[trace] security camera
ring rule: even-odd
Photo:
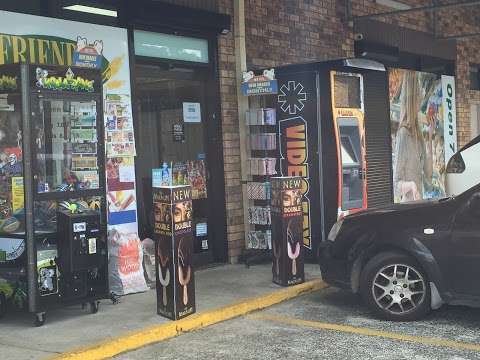
[[[362,33],[357,33],[354,35],[354,39],[357,41],[363,40],[364,37]]]

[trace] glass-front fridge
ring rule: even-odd
[[[92,312],[98,311],[98,299],[108,297],[108,260],[106,234],[106,224],[103,117],[100,71],[82,68],[22,65],[17,67],[16,79],[18,100],[13,109],[0,113],[0,134],[4,122],[9,124],[8,141],[0,155],[0,161],[4,162],[0,183],[7,191],[2,229],[9,232],[8,238],[22,242],[22,254],[16,263],[2,261],[1,250],[5,241],[0,239],[0,285],[2,280],[2,269],[14,264],[19,274],[17,283],[9,287],[21,289],[22,294],[14,294],[13,299],[10,290],[3,294],[5,308],[20,305],[35,314],[35,325],[44,324],[46,310],[53,307],[77,303],[88,304]],[[3,121],[3,113],[15,120]]]

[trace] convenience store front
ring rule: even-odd
[[[86,111],[83,107],[75,110],[75,99],[52,102],[47,113],[42,107],[43,117],[53,128],[44,138],[51,137],[51,157],[64,167],[60,170],[52,168],[57,174],[55,182],[35,178],[36,191],[54,194],[45,203],[38,221],[49,221],[56,227],[55,211],[59,205],[56,194],[75,189],[90,191],[86,186],[101,190],[105,200],[105,214],[108,236],[110,289],[118,294],[147,290],[147,280],[156,280],[143,270],[143,251],[152,236],[151,201],[152,168],[161,168],[170,174],[172,184],[191,184],[193,191],[193,214],[195,249],[194,263],[226,262],[226,237],[224,207],[223,161],[216,62],[216,43],[220,32],[229,30],[230,18],[224,15],[161,4],[134,8],[123,3],[122,7],[106,15],[92,15],[66,10],[66,6],[50,13],[5,4],[0,11],[0,65],[25,63],[37,66],[36,83],[43,84],[59,68],[66,73],[56,73],[57,78],[75,78],[78,67],[96,70],[101,78],[102,97],[98,106],[90,109],[92,117],[102,118],[105,126],[94,133],[81,124],[77,130],[67,122],[75,111],[82,114]],[[23,180],[21,110],[5,94],[0,96],[0,156],[2,164],[0,203],[2,207],[0,234],[0,271],[18,268],[19,277],[25,275],[24,263],[28,246],[22,211],[26,198]],[[0,88],[7,88],[11,82],[19,81],[18,76],[0,75]],[[8,287],[12,280],[3,279],[0,273],[0,283]],[[42,140],[33,138],[32,148]],[[105,156],[98,151],[105,143]],[[101,179],[101,171],[106,174],[103,185]],[[210,213],[216,208],[215,217]]]

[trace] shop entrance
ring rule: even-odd
[[[209,178],[209,165],[207,134],[207,121],[210,117],[208,102],[208,73],[207,69],[169,67],[156,64],[136,64],[135,71],[135,105],[137,117],[135,123],[137,150],[136,166],[138,189],[139,232],[142,239],[148,237],[153,238],[152,186],[152,169],[162,169],[161,174],[169,174],[173,185],[183,185],[188,184],[192,186],[193,209],[193,225],[195,252],[195,262],[200,266],[214,261],[213,246],[215,239],[210,224],[213,218],[209,212],[215,207],[211,202]]]

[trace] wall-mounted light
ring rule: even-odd
[[[98,15],[113,17],[117,17],[117,11],[108,9],[89,6],[77,4],[74,5],[64,6],[63,9],[68,10],[87,13]]]

